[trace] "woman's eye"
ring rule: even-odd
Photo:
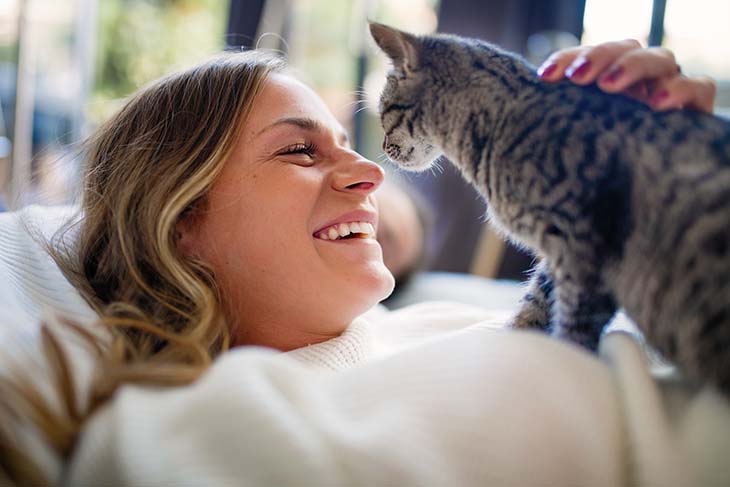
[[[315,147],[313,143],[297,143],[283,149],[280,153],[280,155],[293,155],[302,154],[308,156],[309,158],[313,158],[315,153]]]

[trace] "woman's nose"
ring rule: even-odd
[[[337,165],[335,169],[334,182],[334,188],[340,191],[357,192],[365,194],[370,194],[380,186],[384,179],[384,170],[377,164],[363,157],[359,154],[352,152],[355,156],[348,158],[348,161]]]

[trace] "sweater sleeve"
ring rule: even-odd
[[[126,387],[87,424],[66,475],[68,485],[569,485],[620,485],[624,482],[621,417],[610,373],[604,363],[576,348],[530,332],[496,333],[477,327],[360,366],[334,372],[303,366],[288,356],[258,349],[241,349],[227,353],[198,381],[189,387],[164,390]]]

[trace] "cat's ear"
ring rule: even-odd
[[[417,70],[420,64],[420,43],[417,37],[413,35],[379,23],[369,22],[370,33],[377,44],[392,60],[395,68],[404,70],[407,73],[412,72]]]

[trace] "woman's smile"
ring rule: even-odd
[[[338,241],[348,237],[371,238],[375,239],[378,219],[378,214],[374,209],[368,208],[363,208],[345,213],[329,221],[317,229],[314,233],[315,238],[326,240]]]
[[[357,221],[355,222],[335,224],[315,233],[315,237],[324,240],[338,241],[353,238],[366,239],[375,237],[375,230],[372,224],[367,222]]]

